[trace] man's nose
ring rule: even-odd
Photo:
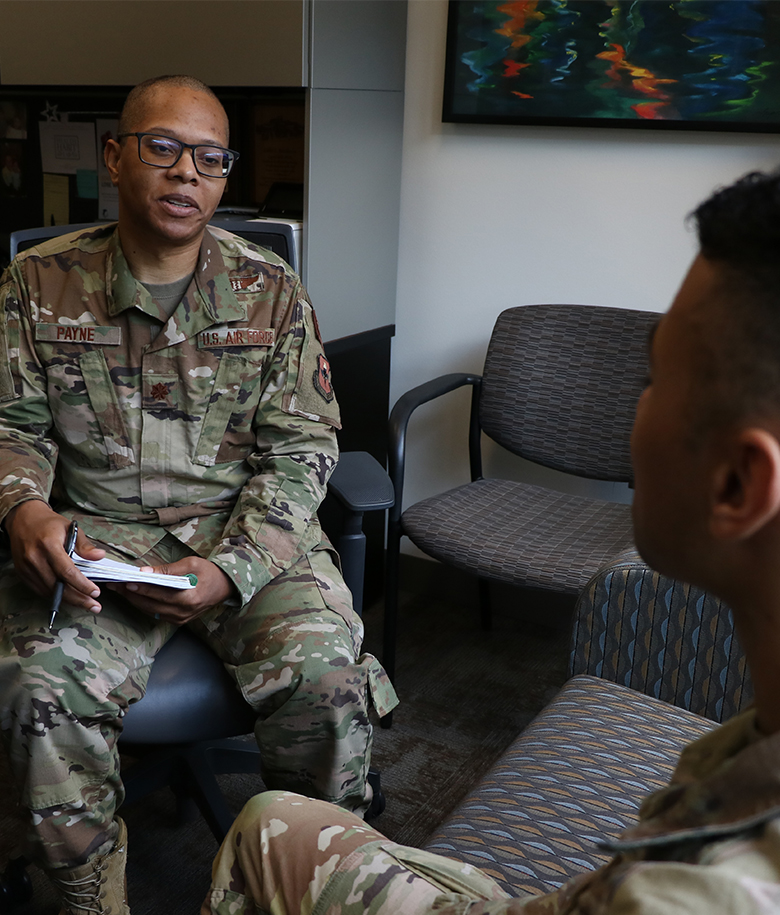
[[[195,166],[195,149],[184,148],[181,155],[176,163],[167,170],[173,176],[178,177],[185,182],[198,181],[199,175]]]

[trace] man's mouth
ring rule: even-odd
[[[162,202],[174,208],[183,212],[192,209],[198,209],[197,204],[191,199],[186,197],[175,195],[169,195],[161,198]]]

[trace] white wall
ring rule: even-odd
[[[441,111],[447,0],[410,0],[409,5],[398,290],[391,401],[412,386],[447,371],[480,371],[496,314],[512,305],[549,302],[574,302],[665,311],[695,250],[694,239],[684,225],[684,216],[717,185],[728,183],[746,171],[780,164],[780,136],[750,134],[442,124]],[[405,504],[468,480],[465,434],[469,395],[458,392],[421,409],[411,423]],[[540,477],[516,458],[488,449],[485,474],[536,479]],[[607,484],[606,494],[622,500],[622,488]]]

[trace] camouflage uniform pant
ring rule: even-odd
[[[510,898],[491,878],[470,865],[392,842],[348,812],[318,801],[285,792],[270,792],[253,797],[243,809],[222,845],[213,866],[212,885],[201,910],[201,915],[382,915],[415,915],[431,912],[465,912],[476,900],[500,900]]]
[[[47,867],[72,866],[110,849],[115,837],[114,811],[124,798],[116,743],[121,733],[121,718],[129,704],[142,698],[155,655],[176,629],[135,610],[122,598],[103,587],[98,616],[64,604],[52,631],[48,631],[48,602],[31,593],[7,566],[0,580],[0,727],[23,810],[27,811],[28,853]],[[258,716],[255,733],[261,752],[261,772],[266,786],[306,792],[363,813],[371,796],[365,779],[369,764],[372,729],[368,717],[368,695],[383,715],[397,702],[378,662],[370,655],[359,656],[363,623],[352,612],[350,595],[326,546],[313,550],[242,608],[216,607],[189,625],[219,656]],[[169,535],[138,563],[154,565],[179,559],[189,550]]]

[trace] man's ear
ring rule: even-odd
[[[764,428],[752,427],[740,430],[733,436],[726,455],[717,466],[713,479],[713,499],[710,519],[711,533],[719,540],[741,540],[749,538],[780,514],[780,441]]]
[[[113,139],[108,139],[104,147],[104,161],[114,187],[118,184],[119,170],[119,160],[121,152],[121,147],[118,141]]]

